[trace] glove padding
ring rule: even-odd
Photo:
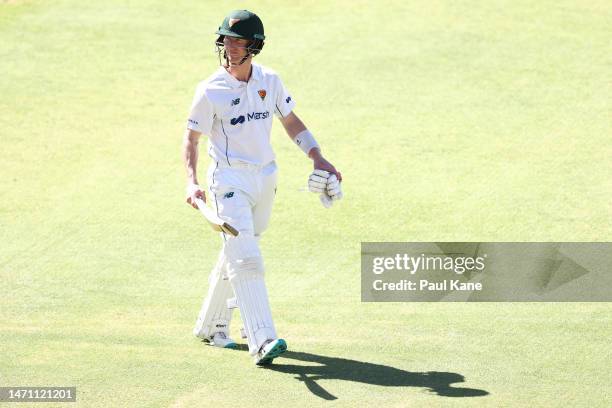
[[[331,198],[325,193],[321,193],[319,197],[322,204],[325,208],[331,208],[333,204],[333,202]]]
[[[320,201],[325,208],[329,208],[333,205],[333,201],[341,199],[342,195],[340,182],[335,174],[332,174],[324,170],[315,169],[309,178],[309,191],[320,194]]]
[[[331,174],[328,179],[327,184],[327,189],[326,193],[333,201],[340,200],[343,196],[341,189],[341,184],[336,175],[335,174]]]
[[[329,172],[323,170],[315,169],[309,177],[308,183],[309,191],[316,193],[324,193],[327,189],[327,185],[330,174]]]

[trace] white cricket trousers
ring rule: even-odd
[[[240,232],[237,238],[220,232],[223,245],[216,264],[209,278],[209,289],[198,318],[194,331],[195,335],[204,338],[210,337],[216,332],[223,332],[229,336],[229,327],[232,315],[232,304],[239,307],[249,345],[249,353],[255,355],[267,340],[277,338],[271,314],[264,278],[264,268],[258,242],[261,235],[268,226],[276,190],[277,174],[277,167],[274,161],[264,165],[255,165],[231,160],[231,166],[224,162],[213,161],[209,167],[207,175],[208,191],[207,199],[218,215]]]

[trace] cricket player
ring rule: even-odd
[[[239,307],[249,350],[257,365],[266,365],[287,349],[286,342],[277,336],[271,313],[264,277],[264,263],[258,242],[269,221],[276,190],[277,168],[270,138],[273,115],[278,117],[289,136],[313,163],[314,170],[308,179],[309,190],[320,195],[321,202],[328,207],[341,197],[341,174],[322,155],[321,150],[314,137],[294,111],[295,101],[285,88],[279,76],[274,71],[253,62],[253,58],[263,49],[265,37],[263,24],[258,16],[246,9],[230,12],[218,29],[216,42],[220,66],[211,76],[198,84],[192,104],[183,143],[183,156],[187,173],[187,189],[186,202],[197,209],[197,201],[206,199],[218,216],[240,232],[237,236],[221,232],[222,248],[209,279],[209,290],[205,298],[194,329],[195,335],[217,347],[235,347],[235,342],[228,336],[233,307]],[[202,133],[208,137],[207,152],[210,158],[206,182],[208,194],[204,193],[197,179],[198,143]]]

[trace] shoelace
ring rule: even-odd
[[[265,346],[266,346],[274,340],[267,340],[260,348],[258,352],[260,354],[262,354],[264,351]]]
[[[227,335],[226,337],[225,333],[221,332],[219,332],[214,335],[217,336],[223,339],[227,339]]]

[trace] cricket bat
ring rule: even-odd
[[[218,216],[217,214],[210,209],[202,199],[196,197],[195,201],[200,211],[203,215],[213,230],[226,233],[231,235],[235,237],[239,235],[239,231],[237,230]]]

